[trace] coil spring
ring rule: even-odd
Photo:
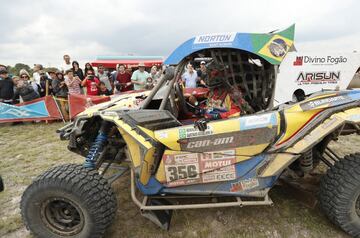
[[[108,137],[106,133],[102,132],[99,132],[87,155],[85,161],[83,165],[85,168],[89,168],[93,169],[95,168],[96,160],[99,154],[103,149]]]
[[[309,150],[302,156],[300,160],[300,164],[301,170],[305,173],[306,173],[310,172],[313,168],[313,157],[312,150]]]

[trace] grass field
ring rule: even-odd
[[[188,210],[176,211],[173,214],[170,231],[162,231],[141,215],[138,209],[132,202],[130,196],[130,178],[126,176],[114,183],[113,188],[118,197],[118,209],[116,218],[105,237],[113,238],[118,237],[295,237],[348,237],[345,233],[328,221],[318,208],[309,209],[299,201],[291,191],[280,186],[276,186],[270,193],[275,205],[271,207],[239,207],[215,209]],[[32,237],[22,224],[19,207],[21,194],[36,176],[52,166],[67,163],[80,163],[84,160],[75,154],[68,152],[66,148],[67,142],[59,140],[55,130],[64,124],[60,123],[47,124],[39,123],[37,124],[27,124],[12,126],[0,126],[0,174],[5,181],[6,190],[0,194],[0,237]],[[331,146],[341,154],[353,152],[359,143],[359,137],[354,135],[342,140],[338,143]]]

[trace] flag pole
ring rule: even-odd
[[[63,114],[59,107],[57,99],[53,96],[52,97],[55,102],[57,108],[60,113],[62,119],[65,124],[66,122],[64,118]]]

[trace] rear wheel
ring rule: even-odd
[[[320,205],[325,212],[329,219],[341,227],[346,232],[355,237],[360,237],[360,153],[359,153],[349,155],[338,161],[331,167],[323,178],[320,184],[320,192],[319,197]]]
[[[21,204],[21,212],[23,220],[27,228],[37,237],[102,237],[106,229],[111,223],[115,215],[116,209],[116,198],[106,180],[97,173],[97,171],[84,168],[80,165],[69,164],[71,165],[64,165],[53,168],[38,177],[25,191],[22,197]]]

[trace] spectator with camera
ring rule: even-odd
[[[28,77],[26,74],[23,74],[17,82],[15,92],[13,96],[13,100],[17,103],[20,102],[20,96],[23,102],[26,102],[31,101],[37,98],[39,98],[39,94],[35,91],[33,87],[30,83],[30,81],[25,78]]]
[[[30,79],[30,75],[26,69],[21,69],[19,73],[20,79],[21,80],[23,80],[27,82],[27,84],[31,85],[36,93],[40,95],[40,85],[35,82],[35,81]],[[37,73],[39,74],[39,78],[40,76],[39,72],[37,72]]]
[[[42,71],[39,71],[40,78],[39,89],[39,93],[40,97],[42,97],[46,96],[50,94],[52,94],[52,83],[51,79],[47,76],[45,72],[41,70]]]
[[[56,73],[56,77],[52,80],[52,87],[54,96],[63,98],[67,98],[68,94],[68,89],[65,82],[63,75],[61,71],[57,71]]]
[[[86,87],[86,93],[87,95],[91,95],[93,96],[98,95],[99,91],[98,87],[99,87],[100,82],[98,78],[96,78],[93,70],[89,69],[86,71],[86,75],[87,75],[83,81],[82,81],[81,85],[85,87]]]
[[[74,75],[74,76],[78,76],[81,81],[85,78],[84,73],[83,75],[83,70],[79,67],[79,63],[77,61],[73,61],[72,64],[72,68]]]
[[[66,71],[66,75],[67,77],[65,79],[65,83],[68,89],[68,92],[71,94],[81,94],[81,90],[80,86],[82,82],[78,76],[74,76],[74,74],[72,70],[70,69]]]

